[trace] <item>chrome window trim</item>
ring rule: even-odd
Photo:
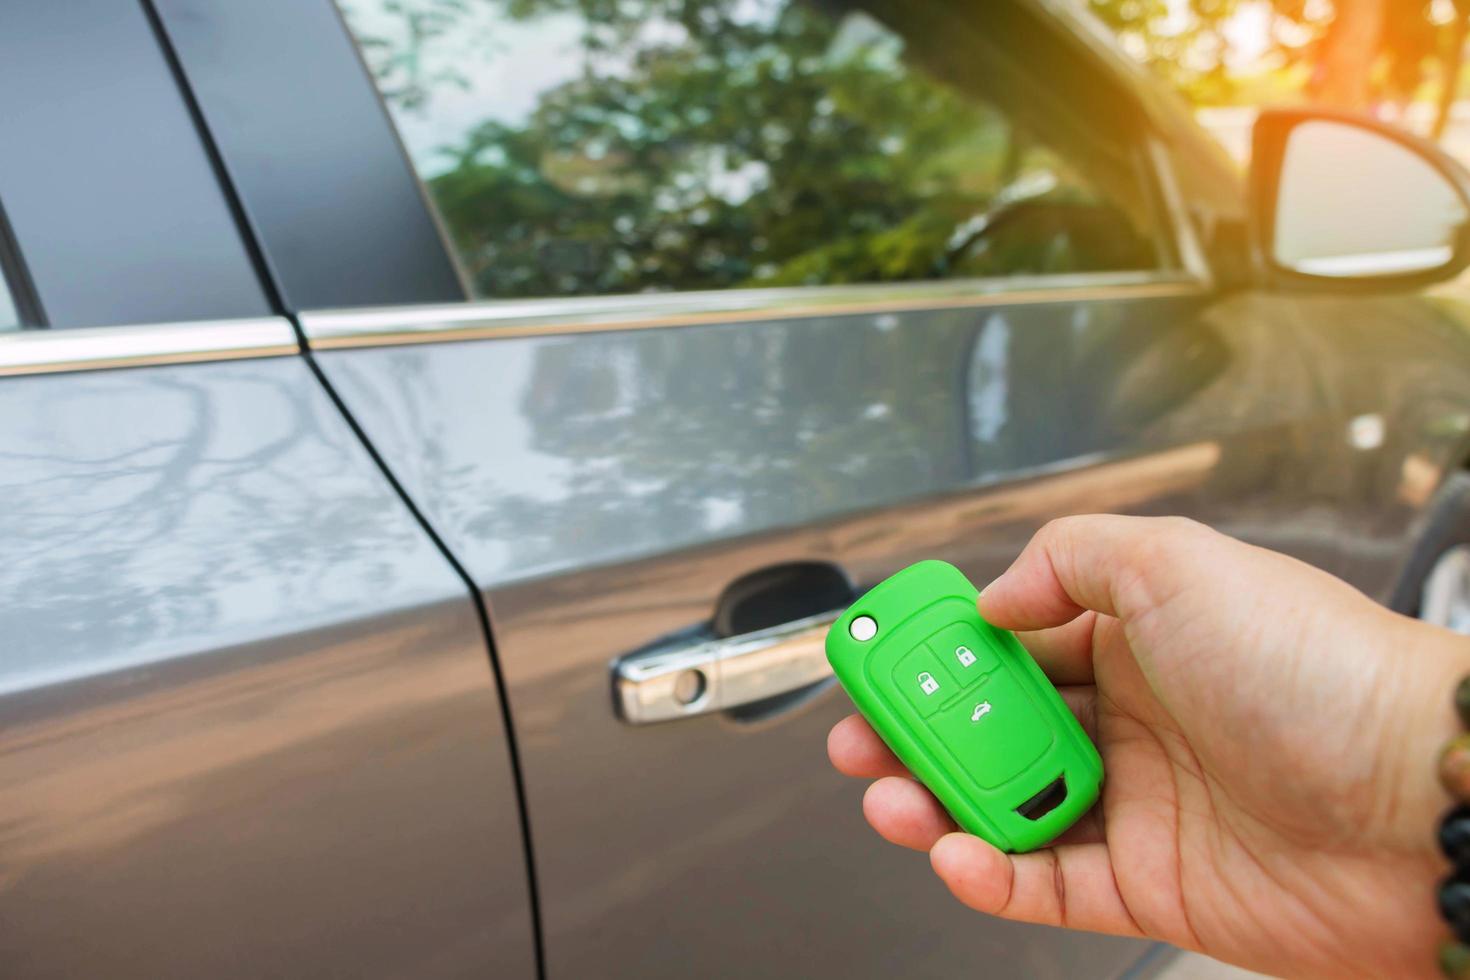
[[[73,329],[34,329],[0,334],[0,377],[292,355],[299,353],[299,344],[289,320],[271,317],[229,320],[180,322]]]
[[[312,350],[389,346],[469,340],[681,327],[702,324],[1012,305],[1198,295],[1207,287],[1195,276],[1149,270],[1136,273],[1102,273],[871,285],[724,290],[614,296],[485,301],[460,304],[317,311],[300,314],[299,321]]]

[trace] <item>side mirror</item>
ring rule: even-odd
[[[1470,174],[1434,144],[1370,119],[1325,111],[1288,109],[1264,111],[1254,126],[1251,175],[1253,224],[1257,249],[1274,283],[1285,286],[1349,289],[1414,288],[1450,278],[1470,264]]]

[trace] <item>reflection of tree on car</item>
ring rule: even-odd
[[[450,166],[430,178],[430,188],[481,296],[521,296],[931,279],[954,276],[1156,268],[1155,244],[1132,230],[1147,225],[1147,194],[1131,161],[1113,163],[1089,146],[1083,125],[1041,134],[1025,128],[1048,113],[1026,112],[1026,86],[992,74],[982,78],[954,51],[920,50],[901,35],[917,14],[898,4],[814,4],[782,0],[604,3],[593,0],[484,0],[496,17],[536,22],[574,15],[580,24],[579,75],[541,91],[523,121],[486,118],[449,149]],[[396,111],[412,114],[454,79],[455,54],[435,47],[447,26],[479,5],[428,3],[402,12],[413,28],[367,47]],[[1013,201],[1010,189],[1039,182],[1053,189]],[[1068,167],[1067,160],[1086,161],[1086,181]],[[982,218],[986,225],[964,242],[964,232]]]

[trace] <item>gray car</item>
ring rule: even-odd
[[[1172,955],[1147,943],[1001,923],[961,909],[915,856],[877,842],[860,818],[860,787],[828,770],[823,736],[849,708],[820,653],[824,624],[865,588],[918,558],[945,558],[985,582],[1051,517],[1082,511],[1183,514],[1322,566],[1399,609],[1463,628],[1470,619],[1470,312],[1449,283],[1468,261],[1466,176],[1436,149],[1371,122],[1308,112],[1267,113],[1244,180],[1187,112],[1065,3],[856,0],[342,0],[11,0],[0,7],[0,786],[0,972],[9,977],[389,976],[612,977],[1143,976]]]

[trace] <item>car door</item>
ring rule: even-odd
[[[1040,522],[1075,510],[1216,513],[1295,515],[1308,496],[1285,459],[1311,394],[1287,314],[1258,297],[1215,293],[1188,208],[1160,146],[1154,107],[1087,42],[1030,4],[695,3],[406,5],[353,0],[340,5],[368,69],[325,4],[160,0],[161,19],[285,309],[295,314],[322,379],[486,602],[522,775],[548,976],[1118,975],[1139,960],[1143,944],[980,920],[949,900],[918,857],[880,846],[861,823],[860,790],[826,767],[824,732],[850,708],[823,670],[819,635],[829,612],[906,562],[948,557],[980,580],[999,571]],[[1221,181],[1214,197],[1239,210],[1235,179],[1209,155],[1188,162]],[[429,234],[441,222],[454,256]]]
[[[5,977],[167,977],[536,975],[533,911],[509,740],[475,600],[314,376],[260,271],[148,5],[100,0],[19,0],[0,8],[0,561],[0,959]]]

